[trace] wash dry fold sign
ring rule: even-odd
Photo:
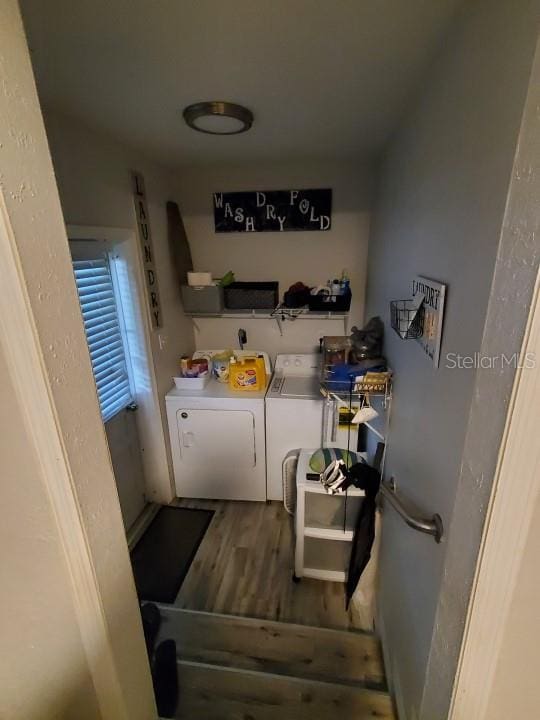
[[[216,233],[239,232],[325,231],[331,228],[332,189],[306,189],[296,190],[237,192],[218,192],[213,195],[215,229]]]

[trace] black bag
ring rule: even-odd
[[[371,557],[371,550],[375,535],[375,525],[376,497],[378,493],[380,484],[380,472],[366,463],[359,463],[350,467],[349,472],[354,478],[354,485],[364,490],[366,494],[360,509],[354,533],[346,589],[346,603],[347,609],[361,576]]]

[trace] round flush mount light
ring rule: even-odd
[[[253,113],[245,107],[233,103],[218,101],[208,101],[190,105],[184,109],[183,116],[186,123],[193,129],[204,133],[218,135],[229,135],[238,134],[249,130],[253,122]]]

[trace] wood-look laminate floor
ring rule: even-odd
[[[216,510],[214,516],[176,599],[175,606],[187,609],[268,619],[323,627],[347,629],[357,627],[353,614],[345,609],[344,585],[304,578],[299,584],[292,581],[294,562],[294,534],[292,520],[281,503],[191,500],[177,500],[178,506]]]

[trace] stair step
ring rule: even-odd
[[[363,632],[351,632],[235,616],[224,615],[159,606],[162,616],[161,638],[172,638],[176,640],[178,659],[248,671],[255,671],[321,681],[356,685],[361,684],[379,689],[385,688],[384,671],[379,643],[374,634]]]
[[[181,720],[200,718],[206,720],[335,720],[341,718],[395,720],[390,695],[376,690],[272,674],[191,662],[178,661],[179,691],[179,702],[175,718]]]

